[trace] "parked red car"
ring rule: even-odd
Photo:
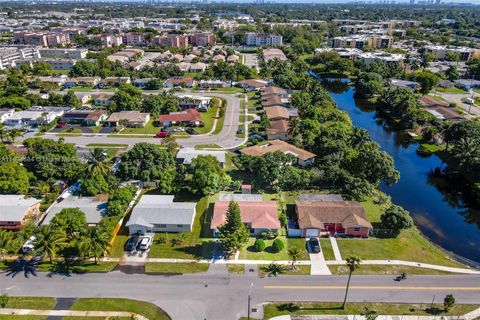
[[[58,121],[56,126],[59,128],[61,128],[67,125],[68,123],[65,121]]]
[[[164,138],[168,136],[168,132],[165,132],[161,131],[159,132],[155,135],[159,138]]]

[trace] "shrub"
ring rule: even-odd
[[[285,212],[283,212],[279,215],[279,219],[282,227],[285,228],[287,225],[287,220],[288,220],[287,216]]]
[[[274,252],[278,252],[277,253],[283,250],[285,246],[282,240],[280,239],[276,239],[273,241],[273,245],[272,245]]]
[[[265,248],[265,243],[263,239],[257,239],[254,244],[255,251],[258,252],[262,252]]]

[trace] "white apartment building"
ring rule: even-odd
[[[449,52],[455,52],[459,54],[461,61],[468,61],[472,59],[476,59],[480,58],[480,49],[477,49],[465,47],[448,46],[438,45],[430,45],[425,47],[425,52],[430,53],[434,55],[436,60],[445,60]]]
[[[335,37],[333,40],[333,47],[336,48],[344,47],[362,49],[366,46],[369,46],[375,48],[386,48],[390,47],[393,43],[393,37],[386,35],[354,35],[350,36],[345,36]]]
[[[399,64],[403,64],[404,58],[405,60],[405,55],[401,54],[394,54],[383,52],[366,52],[358,55],[357,58],[362,60],[365,64],[369,64],[373,62],[379,62],[385,64],[392,64],[396,63]]]
[[[245,34],[245,45],[250,46],[279,46],[283,45],[283,38],[281,35],[267,34],[258,34],[250,32]]]
[[[37,48],[28,46],[27,47],[17,46],[10,46],[6,47],[0,47],[0,71],[15,66],[15,61],[22,59],[32,59],[38,57],[39,53]]]
[[[123,44],[123,40],[122,36],[116,35],[102,35],[101,38],[102,45],[107,47],[118,46],[122,45]]]
[[[67,49],[45,48],[43,49],[39,49],[39,53],[41,58],[66,59],[82,59],[86,58],[88,51],[87,49]]]
[[[31,59],[20,59],[15,61],[15,66],[27,65],[31,67],[37,62],[45,62],[51,65],[53,70],[71,70],[73,67],[77,62],[77,60],[73,59],[50,59],[35,58]]]

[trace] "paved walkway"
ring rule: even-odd
[[[102,318],[111,317],[115,317],[128,318],[132,317],[137,320],[149,320],[149,319],[141,315],[135,313],[127,312],[96,311],[84,311],[62,310],[42,310],[22,309],[0,308],[0,314],[5,315],[31,315],[44,316],[67,317],[90,317],[88,318],[97,317]]]
[[[332,247],[336,262],[337,261],[342,261],[342,259],[338,245],[335,237],[331,236],[329,236],[329,237]]]
[[[312,249],[311,251],[310,243],[306,240],[311,264],[311,269],[310,274],[313,275],[331,275],[330,269],[328,267],[326,263],[325,259],[323,255],[323,250],[318,253],[311,253]]]

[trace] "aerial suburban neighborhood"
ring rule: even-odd
[[[0,1],[0,319],[23,320],[93,319],[184,320],[294,319],[390,320],[480,319],[480,3],[436,0],[327,2],[225,1],[20,1]]]

